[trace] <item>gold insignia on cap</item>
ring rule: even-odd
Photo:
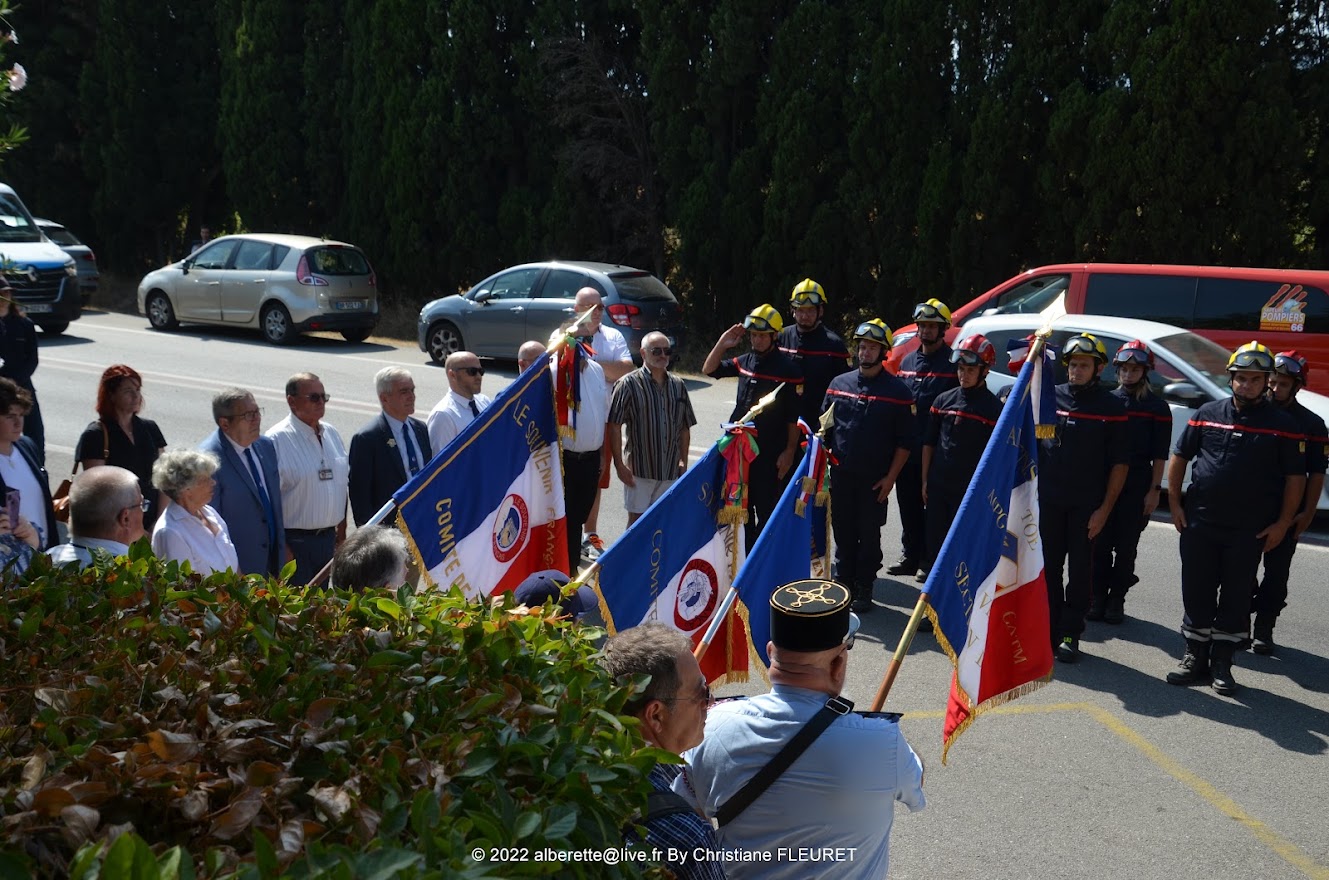
[[[797,610],[801,616],[815,616],[832,613],[844,607],[849,599],[848,591],[840,584],[830,581],[805,580],[782,586],[772,595],[772,604],[783,610]]]

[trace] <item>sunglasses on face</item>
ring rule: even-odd
[[[256,409],[240,413],[235,414],[229,417],[232,420],[251,421],[257,421],[261,416],[263,411],[260,407]]]
[[[661,702],[673,703],[676,702],[700,702],[707,706],[714,702],[713,692],[709,686],[704,686],[703,692],[695,696],[687,697],[661,698]]]
[[[299,395],[298,398],[306,400],[312,403],[326,403],[331,400],[330,395],[324,393],[320,394],[316,393],[308,393],[310,394]]]
[[[656,346],[648,349],[649,353],[654,356],[671,356],[674,351],[672,347],[662,347]]]
[[[471,377],[483,376],[485,373],[484,367],[459,367],[454,369],[454,372],[463,373]]]

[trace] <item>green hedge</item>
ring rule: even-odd
[[[307,592],[262,579],[220,575],[204,578],[135,549],[130,558],[104,569],[54,571],[43,559],[0,596],[0,876],[144,877],[389,877],[641,876],[641,865],[474,860],[472,849],[597,850],[619,847],[622,821],[645,807],[648,770],[663,753],[645,747],[631,721],[618,715],[630,691],[610,683],[596,661],[595,631],[548,619],[548,610],[515,613],[509,605],[467,602],[458,594]]]

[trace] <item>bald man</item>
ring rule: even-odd
[[[492,402],[491,398],[480,393],[484,372],[477,355],[467,350],[450,354],[444,363],[450,389],[432,410],[427,419],[427,424],[431,446],[436,453],[441,451],[474,419]]]

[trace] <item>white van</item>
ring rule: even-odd
[[[0,269],[14,293],[14,298],[33,321],[47,333],[57,335],[64,332],[70,323],[81,316],[81,299],[74,260],[43,233],[31,214],[11,187],[0,182]]]

